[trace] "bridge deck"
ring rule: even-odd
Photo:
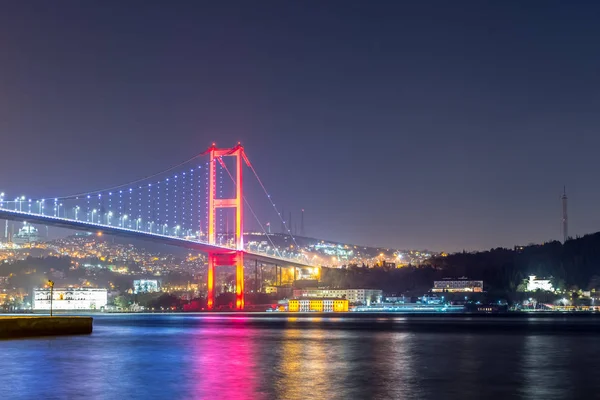
[[[5,209],[0,209],[0,219],[19,221],[25,221],[29,223],[41,224],[77,230],[97,232],[120,236],[146,240],[158,243],[165,244],[208,253],[213,253],[228,254],[236,251],[235,249],[177,237],[146,232],[133,229],[119,227],[83,221],[18,211]],[[254,252],[244,251],[246,259],[256,260],[262,263],[273,264],[284,266],[299,267],[306,267],[312,265],[295,260],[286,259]]]

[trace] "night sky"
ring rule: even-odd
[[[53,196],[109,187],[160,171],[200,153],[214,141],[225,148],[241,140],[276,203],[296,213],[306,208],[306,230],[311,236],[368,245],[453,251],[517,245],[561,238],[561,197],[563,185],[568,186],[571,235],[600,231],[600,181],[598,177],[600,140],[600,3],[589,1],[488,2],[356,1],[39,1],[2,1],[0,5],[0,190],[12,195]],[[247,195],[263,220],[275,221],[266,200],[248,174]]]

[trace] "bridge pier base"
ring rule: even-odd
[[[236,310],[243,310],[245,305],[244,292],[244,251],[237,251],[234,253],[225,254],[211,253],[208,254],[207,289],[207,307],[209,310],[213,310],[215,305],[215,267],[220,266],[236,266],[236,301],[235,306]]]
[[[236,255],[236,310],[243,310],[244,308],[244,254],[242,251],[238,251]]]
[[[214,303],[215,273],[215,254],[209,252],[208,256],[207,287],[207,308],[211,311],[214,307]]]

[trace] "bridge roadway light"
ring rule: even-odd
[[[129,217],[126,214],[124,215],[119,218],[120,222],[119,221],[120,225],[120,226],[124,228],[125,226],[125,220]]]
[[[25,199],[25,196],[21,196],[20,198],[17,198],[17,200],[19,203],[19,210],[21,213],[22,209],[22,203]]]
[[[142,220],[140,216],[139,218],[136,219],[136,230],[139,230],[139,227]]]
[[[74,207],[74,210],[75,220],[78,220],[78,212],[80,208],[81,207],[78,206]]]
[[[96,209],[93,209],[91,215],[91,222],[94,223],[94,214],[98,212],[97,211]]]
[[[109,211],[107,214],[107,225],[111,225],[111,219],[113,214],[112,211]]]

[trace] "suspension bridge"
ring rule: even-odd
[[[244,309],[244,263],[251,261],[282,266],[299,267],[313,266],[307,256],[302,253],[285,252],[274,245],[264,227],[245,197],[243,187],[244,164],[257,179],[268,200],[281,220],[283,226],[294,242],[291,227],[287,226],[284,216],[277,209],[240,143],[231,148],[218,148],[214,143],[205,152],[166,170],[135,181],[105,189],[59,197],[43,198],[14,197],[0,193],[0,219],[17,221],[138,238],[192,249],[206,253],[208,262],[207,280],[207,304],[209,309],[214,308],[215,294],[215,268],[219,266],[236,266],[236,310]],[[247,207],[271,245],[263,248],[249,250],[244,242],[244,212]],[[230,219],[234,228],[232,234],[228,233]],[[202,156],[208,156],[208,161],[202,163]]]

